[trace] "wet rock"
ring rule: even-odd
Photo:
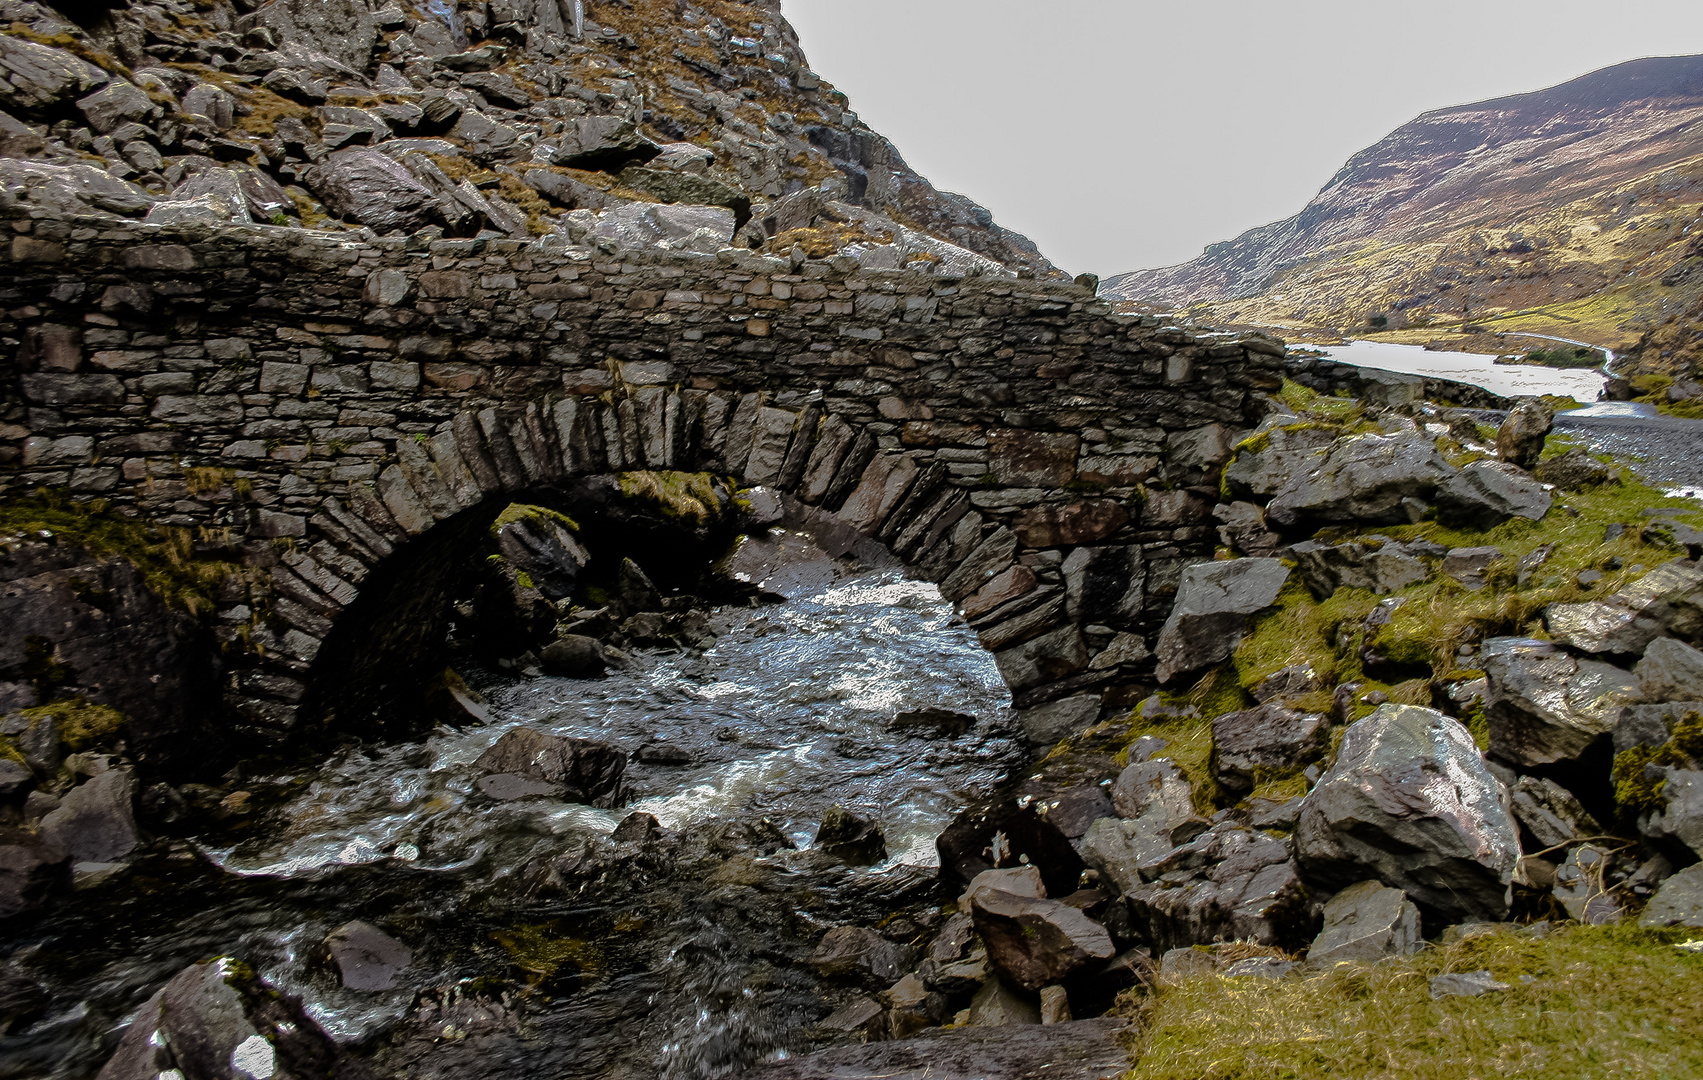
[[[1139,874],[1150,883],[1129,890],[1125,901],[1156,950],[1227,940],[1244,940],[1265,945],[1300,945],[1311,933],[1310,893],[1301,882],[1286,843],[1226,821],[1159,858],[1142,863]]]
[[[825,977],[854,979],[876,987],[887,987],[901,977],[914,963],[916,950],[891,943],[874,931],[863,927],[843,926],[829,930],[806,962]]]
[[[1469,732],[1459,722],[1432,709],[1388,703],[1347,729],[1335,764],[1306,798],[1293,839],[1298,859],[1307,878],[1329,888],[1341,888],[1372,877],[1404,890],[1422,909],[1448,922],[1469,918],[1501,918],[1507,911],[1507,892],[1520,852],[1516,827],[1501,802],[1501,787],[1483,763]]]
[[[1521,638],[1491,638],[1480,648],[1479,662],[1489,680],[1484,712],[1490,728],[1490,753],[1511,764],[1533,766],[1577,758],[1614,730],[1622,707],[1638,699],[1637,682],[1624,670],[1598,661],[1578,660],[1547,642]]]
[[[1429,571],[1424,563],[1400,544],[1375,537],[1366,540],[1332,545],[1310,540],[1293,545],[1290,550],[1297,563],[1297,571],[1316,599],[1325,600],[1340,588],[1358,588],[1381,594],[1394,591],[1429,577]]]
[[[51,845],[68,853],[73,864],[114,862],[129,854],[140,841],[133,810],[136,784],[129,771],[121,769],[103,773],[76,787],[61,800],[60,806],[41,820],[42,838]]]
[[[927,958],[938,963],[945,964],[961,959],[973,936],[973,921],[968,913],[960,912],[950,916],[927,948]]]
[[[662,610],[662,599],[659,591],[649,577],[631,558],[623,559],[618,572],[618,593],[623,606],[630,612],[657,612]]]
[[[945,994],[930,990],[916,973],[905,976],[879,996],[887,1010],[887,1032],[890,1038],[904,1039],[926,1028],[940,1024],[951,1014]]]
[[[375,149],[351,148],[334,152],[313,168],[306,177],[307,186],[335,213],[351,219],[381,234],[414,232],[433,220],[436,196],[404,167]]]
[[[578,679],[594,678],[603,675],[608,665],[608,656],[601,642],[589,636],[569,634],[561,637],[547,645],[540,653],[541,668],[545,675]]]
[[[1661,789],[1664,805],[1662,809],[1642,818],[1639,823],[1640,831],[1660,844],[1674,848],[1678,852],[1703,857],[1703,771],[1670,768],[1665,770],[1666,777]]]
[[[1673,638],[1657,638],[1646,647],[1643,657],[1633,668],[1643,699],[1652,702],[1693,701],[1703,699],[1703,652]]]
[[[619,747],[584,739],[547,735],[525,728],[516,728],[507,732],[474,762],[475,768],[487,773],[508,774],[551,785],[559,796],[569,801],[605,808],[619,805],[625,801],[624,778],[626,755]]]
[[[337,1046],[303,1010],[298,999],[279,993],[257,977],[247,965],[226,956],[190,966],[177,974],[139,1009],[113,1055],[99,1073],[98,1080],[152,1080],[174,1072],[186,1080],[242,1080],[274,1077],[278,1080],[306,1080],[310,1076],[339,1080],[368,1080],[372,1073]]]
[[[986,890],[1003,892],[1022,897],[1045,898],[1047,893],[1039,872],[1033,867],[1022,866],[983,871],[972,880],[960,896],[958,902],[961,909],[968,910],[979,892]]]
[[[1667,878],[1661,885],[1640,917],[1639,925],[1645,927],[1683,926],[1690,927],[1703,927],[1703,863],[1698,863]]]
[[[1556,848],[1563,844],[1604,833],[1602,827],[1571,793],[1551,779],[1525,775],[1510,789],[1512,810],[1518,821],[1530,832],[1541,848]]]
[[[1066,837],[1074,840],[1084,835],[1097,819],[1115,816],[1115,810],[1105,787],[1097,783],[1083,783],[1070,788],[1049,799],[1040,809],[1046,821],[1056,827]]]
[[[1432,1000],[1440,1000],[1447,997],[1478,997],[1486,993],[1504,991],[1510,988],[1508,984],[1495,981],[1487,969],[1475,972],[1447,974],[1432,977],[1429,981],[1429,990]]]
[[[44,909],[54,891],[69,880],[69,856],[65,851],[52,845],[35,833],[25,829],[0,829],[0,920],[31,914]]]
[[[1431,440],[1414,430],[1391,435],[1365,434],[1339,439],[1312,469],[1294,474],[1273,497],[1266,509],[1267,520],[1282,529],[1293,531],[1324,524],[1352,523],[1397,524],[1410,522],[1455,470],[1442,459]]]
[[[1155,676],[1161,683],[1229,657],[1245,634],[1250,616],[1272,605],[1288,576],[1289,570],[1280,560],[1247,558],[1199,564],[1185,568],[1172,611],[1160,634],[1156,650],[1158,661]]]
[[[887,854],[883,833],[876,824],[850,812],[840,806],[834,806],[825,814],[814,844],[825,853],[853,865],[868,866],[884,861]]]
[[[610,839],[618,843],[649,843],[663,835],[663,830],[657,818],[647,813],[635,811],[623,819],[610,834]]]
[[[1323,752],[1328,740],[1328,720],[1323,716],[1292,711],[1276,704],[1268,704],[1218,717],[1212,722],[1213,744],[1212,766],[1219,783],[1233,794],[1251,791],[1260,772],[1278,773],[1295,768]]]
[[[400,973],[412,963],[412,950],[369,923],[357,920],[342,925],[328,935],[323,943],[331,961],[337,968],[344,986],[350,989],[370,992],[395,989]]]
[[[1514,465],[1482,459],[1464,466],[1436,489],[1435,495],[1439,520],[1454,527],[1487,529],[1515,516],[1540,522],[1547,514],[1554,500],[1542,484]]]
[[[503,802],[532,798],[558,798],[562,789],[557,785],[527,778],[510,773],[496,773],[479,778],[476,782],[477,789],[490,798]]]
[[[1544,448],[1546,437],[1553,425],[1554,411],[1537,399],[1523,399],[1507,416],[1498,430],[1496,447],[1499,458],[1523,469],[1531,469],[1537,464]]]
[[[1604,600],[1567,604],[1551,604],[1545,611],[1545,623],[1554,640],[1588,653],[1643,653],[1650,642],[1660,637],[1675,637],[1695,641],[1703,634],[1703,565],[1677,558],[1658,567]]]
[[[1412,954],[1422,945],[1419,910],[1401,890],[1390,888],[1375,879],[1352,885],[1338,893],[1323,907],[1324,928],[1314,941],[1308,955],[1309,963],[1316,966],[1331,966],[1344,961],[1374,961],[1387,956]]]
[[[693,764],[694,756],[686,748],[661,740],[644,743],[634,754],[635,759],[643,764],[672,767],[678,767]]]
[[[23,976],[9,965],[0,964],[0,1034],[4,1034],[14,1024],[31,1019],[42,1011],[48,1003],[49,999],[45,989],[34,981]]]
[[[935,706],[898,712],[889,726],[890,730],[899,731],[917,730],[930,732],[937,737],[953,737],[964,734],[974,726],[977,718],[971,715]]]
[[[1039,1009],[1032,999],[1007,986],[999,978],[990,978],[975,995],[968,1010],[967,1023],[973,1027],[1000,1027],[1016,1025],[1038,1025],[1040,1021]]]
[[[991,799],[965,809],[937,838],[941,877],[950,885],[966,884],[983,871],[1000,867],[1032,866],[1039,872],[1049,894],[1067,895],[1076,888],[1084,864],[1067,837],[1053,824],[1040,817],[1032,803],[1021,807],[1009,797]]]
[[[1577,491],[1607,482],[1611,476],[1611,469],[1582,448],[1574,448],[1536,465],[1534,475],[1540,482],[1553,485],[1563,491]]]
[[[830,1032],[847,1035],[856,1034],[878,1038],[885,1032],[883,1022],[885,1011],[881,1004],[871,997],[861,995],[842,1005],[818,1023],[818,1027]]]

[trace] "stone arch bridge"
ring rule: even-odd
[[[776,489],[881,543],[955,602],[996,659],[1020,706],[1080,721],[1107,690],[1151,671],[1147,642],[1165,616],[1182,566],[1211,556],[1217,466],[1281,380],[1283,347],[1270,339],[1191,331],[1113,312],[1084,288],[994,277],[958,279],[911,271],[862,271],[848,258],[793,263],[754,255],[613,254],[542,241],[388,238],[254,226],[213,231],[96,219],[5,218],[0,327],[9,358],[0,439],[0,498],[53,487],[219,542],[253,571],[222,594],[212,624],[225,647],[225,699],[249,733],[279,741],[319,718],[341,626],[380,595],[401,624],[410,617],[391,568],[441,535],[487,521],[510,500],[584,475],[642,469],[711,470]]]

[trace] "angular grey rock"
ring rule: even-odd
[[[381,234],[415,231],[433,219],[436,196],[404,167],[376,149],[353,148],[337,151],[309,170],[306,183],[332,211],[368,227]]]
[[[1161,985],[1176,986],[1192,978],[1217,973],[1219,965],[1214,955],[1210,950],[1192,945],[1184,945],[1165,950],[1160,960],[1159,979]]]
[[[1432,709],[1387,703],[1348,728],[1335,763],[1305,800],[1293,839],[1303,873],[1327,888],[1340,888],[1372,877],[1402,889],[1424,910],[1449,923],[1471,918],[1499,919],[1506,913],[1508,889],[1520,852],[1516,826],[1501,802],[1501,787],[1482,761],[1469,732],[1458,721]]]
[[[914,961],[915,950],[889,942],[874,931],[863,927],[842,926],[829,930],[808,959],[808,964],[824,976],[850,978],[875,986],[887,987],[901,977]]]
[[[979,892],[986,890],[1003,892],[1022,897],[1045,898],[1047,893],[1038,869],[1030,866],[1017,866],[983,871],[975,876],[957,900],[961,910],[968,910]]]
[[[1503,460],[1525,470],[1536,466],[1544,448],[1546,437],[1553,425],[1554,411],[1540,400],[1528,398],[1522,400],[1507,416],[1498,430],[1496,445],[1498,456]]]
[[[1002,1027],[1014,1025],[1040,1025],[1039,1009],[1034,1002],[1007,986],[997,977],[986,981],[972,1000],[968,1010],[968,1024],[972,1027]]]
[[[819,1028],[847,1035],[861,1033],[867,1037],[878,1039],[883,1032],[882,1022],[884,1010],[881,1004],[868,996],[860,995],[838,1008],[818,1024]]]
[[[1330,432],[1305,425],[1295,425],[1293,429],[1268,420],[1253,437],[1243,442],[1236,450],[1236,455],[1223,470],[1224,485],[1239,498],[1265,499],[1271,497],[1298,478],[1304,476],[1320,465],[1328,454],[1333,437]]]
[[[65,216],[105,213],[126,216],[143,215],[154,203],[156,199],[140,186],[123,181],[92,165],[83,163],[62,165],[0,157],[0,185],[13,192],[30,205]]]
[[[567,800],[605,808],[617,806],[625,801],[624,777],[627,755],[618,747],[589,740],[547,735],[525,728],[515,728],[505,733],[474,762],[474,767],[482,772],[513,775],[537,782],[554,785],[561,796]]]
[[[1298,966],[1295,962],[1271,956],[1245,958],[1228,964],[1223,970],[1223,975],[1228,978],[1243,978],[1282,979]]]
[[[1675,726],[1694,712],[1703,714],[1703,700],[1659,703],[1652,705],[1633,705],[1622,709],[1613,733],[1614,752],[1618,754],[1639,745],[1659,746],[1668,741]]]
[[[1703,927],[1703,863],[1697,863],[1667,878],[1658,889],[1639,919],[1639,926],[1654,928],[1670,926]]]
[[[579,584],[580,574],[592,558],[561,517],[546,513],[508,513],[495,532],[498,549],[513,567],[529,576],[542,594],[553,602],[572,597]]]
[[[1075,908],[1056,900],[1022,896],[991,889],[975,892],[970,904],[975,926],[987,949],[990,963],[1011,983],[1032,991],[1067,978],[1095,959],[1109,959],[1117,952],[1106,929]]]
[[[1479,546],[1448,549],[1441,567],[1444,573],[1473,592],[1485,586],[1484,576],[1494,562],[1503,557],[1503,552],[1498,548],[1491,546]]]
[[[1309,892],[1300,879],[1286,843],[1226,821],[1155,860],[1141,864],[1140,873],[1149,883],[1129,890],[1125,898],[1131,913],[1156,950],[1228,940],[1250,940],[1258,944],[1298,946],[1310,926]]]
[[[1439,521],[1458,527],[1487,529],[1516,516],[1539,522],[1547,515],[1554,500],[1542,484],[1514,465],[1481,458],[1463,467],[1437,488],[1435,495]]]
[[[1246,558],[1198,564],[1184,569],[1175,604],[1159,636],[1156,652],[1159,660],[1155,676],[1161,684],[1180,674],[1213,664],[1230,656],[1247,630],[1249,617],[1271,606],[1289,575],[1288,567],[1275,558]]]
[[[357,920],[342,925],[328,935],[324,943],[331,961],[338,969],[343,985],[350,989],[373,992],[394,989],[401,972],[412,963],[412,952],[408,947],[369,923]]]
[[[1681,845],[1691,853],[1703,859],[1703,771],[1669,768],[1660,791],[1665,804],[1661,810],[1643,817],[1639,822],[1640,832],[1667,846]]]
[[[35,776],[29,766],[22,762],[9,757],[0,759],[0,800],[11,800],[16,799],[35,786]]]
[[[1643,657],[1633,668],[1633,674],[1637,678],[1643,699],[1649,702],[1703,701],[1703,652],[1673,638],[1656,638],[1646,647]]]
[[[1212,721],[1213,745],[1212,766],[1219,783],[1231,793],[1251,791],[1260,771],[1276,773],[1292,769],[1323,752],[1328,742],[1328,720],[1323,716],[1292,711],[1276,704],[1264,704],[1251,709],[1223,715]]]
[[[142,90],[128,82],[113,80],[100,90],[77,101],[77,105],[87,118],[91,127],[103,134],[110,132],[127,122],[146,120],[160,108]]]
[[[1490,753],[1511,764],[1533,766],[1577,758],[1616,727],[1622,707],[1638,700],[1637,680],[1622,669],[1598,661],[1578,660],[1548,642],[1521,638],[1491,638],[1480,649],[1479,662],[1488,679],[1484,712],[1490,729]]]
[[[1290,699],[1325,689],[1323,682],[1310,664],[1304,663],[1284,668],[1263,679],[1252,688],[1251,692],[1255,700],[1263,704],[1275,702],[1280,704]]]
[[[1543,848],[1556,848],[1566,843],[1604,834],[1602,827],[1572,794],[1552,779],[1524,775],[1511,790],[1512,812]]]
[[[1050,746],[1067,737],[1080,734],[1098,720],[1101,704],[1098,694],[1084,694],[1063,699],[1040,706],[1019,711],[1018,720],[1027,741],[1037,746]]]
[[[357,72],[367,69],[378,35],[377,26],[366,0],[271,0],[242,21],[244,28],[256,25],[271,28],[281,41],[314,50]]]
[[[232,224],[233,220],[224,202],[212,196],[203,196],[192,199],[168,200],[155,204],[144,218],[149,224],[170,225],[199,225],[213,227]]]
[[[568,215],[570,235],[577,235],[586,243],[609,241],[619,249],[638,249],[666,246],[671,249],[712,253],[731,244],[735,223],[734,213],[725,207],[631,203],[608,208],[602,211],[576,210]]]
[[[620,600],[628,612],[653,612],[662,610],[662,598],[658,589],[638,564],[629,558],[624,558],[619,568],[617,583]]]
[[[588,635],[564,635],[548,645],[540,653],[540,666],[545,675],[578,679],[599,677],[608,666],[608,657],[601,642]]]
[[[1335,895],[1324,907],[1324,927],[1309,949],[1308,960],[1312,966],[1330,966],[1343,961],[1374,961],[1387,956],[1407,955],[1416,951],[1423,943],[1419,910],[1401,890],[1388,887],[1375,880],[1367,880],[1348,887]]]
[[[1213,517],[1221,523],[1218,529],[1221,542],[1244,556],[1261,557],[1273,556],[1282,545],[1282,537],[1267,527],[1263,508],[1254,503],[1240,501],[1214,506]]]
[[[1293,545],[1290,550],[1297,563],[1297,571],[1316,599],[1324,600],[1340,588],[1364,589],[1379,594],[1391,592],[1426,579],[1431,574],[1425,564],[1401,545],[1392,541],[1377,543],[1377,537],[1366,540],[1333,545],[1310,540]]]
[[[1440,1000],[1446,997],[1477,997],[1490,992],[1504,991],[1510,988],[1508,984],[1495,981],[1487,969],[1475,972],[1446,974],[1433,977],[1429,980],[1429,992],[1432,1000]]]
[[[1331,446],[1325,458],[1310,471],[1294,476],[1276,493],[1266,508],[1267,520],[1287,531],[1315,525],[1338,523],[1398,524],[1412,521],[1418,505],[1428,501],[1456,471],[1441,457],[1432,441],[1415,430],[1390,435],[1366,434],[1340,439]]]
[[[227,956],[191,965],[172,978],[139,1009],[112,1056],[98,1075],[98,1080],[155,1080],[159,1075],[226,1080],[319,1076],[339,1080],[366,1080],[370,1073],[335,1044],[303,1009],[298,999],[282,994],[261,980],[248,966]]]
[[[1157,807],[1134,820],[1106,817],[1096,820],[1082,837],[1078,846],[1085,864],[1098,871],[1103,882],[1123,895],[1140,890],[1144,881],[1143,870],[1155,865],[1180,846],[1190,843],[1210,828],[1210,822],[1193,815],[1174,817]]]
[[[66,51],[6,35],[0,37],[0,103],[8,109],[28,115],[34,115],[68,98],[81,96],[107,82],[109,78],[104,72]]]
[[[1538,464],[1533,471],[1539,481],[1566,491],[1576,491],[1607,482],[1611,474],[1611,469],[1582,448],[1575,448]]]
[[[42,836],[48,843],[68,853],[73,863],[111,863],[134,851],[140,839],[134,816],[135,781],[127,769],[115,769],[88,780],[63,797],[59,807],[43,818],[41,825]]]
[[[1186,777],[1173,761],[1165,757],[1132,763],[1121,771],[1111,787],[1111,800],[1119,816],[1125,818],[1140,818],[1157,807],[1173,817],[1180,818],[1192,815],[1191,787]]]
[[[1545,623],[1554,640],[1585,652],[1642,654],[1650,642],[1666,635],[1696,642],[1703,634],[1703,566],[1689,560],[1675,559],[1658,567],[1604,600],[1570,604],[1551,604],[1545,611]]]

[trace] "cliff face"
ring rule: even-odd
[[[862,124],[843,95],[812,73],[777,0],[141,0],[129,3],[0,1],[0,187],[14,200],[76,213],[100,212],[167,222],[262,222],[328,229],[367,227],[380,234],[440,228],[449,236],[497,235],[521,238],[555,231],[709,251],[731,244],[816,257],[847,250],[872,266],[940,265],[999,273],[1026,267],[1044,276],[1055,271],[1028,240],[994,225],[990,212],[961,196],[936,190],[881,136]]]
[[[1638,59],[1543,91],[1426,113],[1353,157],[1300,214],[1210,247],[1200,258],[1177,266],[1122,275],[1107,282],[1108,295],[1182,305],[1205,301],[1217,316],[1278,324],[1356,327],[1381,314],[1390,325],[1473,319],[1537,308],[1557,325],[1579,324],[1606,344],[1630,343],[1690,286],[1684,270],[1703,179],[1703,56]]]

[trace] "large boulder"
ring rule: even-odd
[[[1319,525],[1349,523],[1393,524],[1414,521],[1436,492],[1455,472],[1423,433],[1411,430],[1388,435],[1366,434],[1339,439],[1315,468],[1292,477],[1267,505],[1267,520],[1285,530],[1295,531]]]
[[[1381,594],[1395,591],[1427,578],[1431,574],[1424,563],[1405,545],[1379,537],[1338,544],[1307,541],[1293,545],[1290,550],[1297,563],[1297,571],[1316,599],[1325,600],[1340,588],[1358,588]]]
[[[1225,714],[1212,721],[1213,742],[1212,767],[1219,784],[1232,793],[1244,793],[1252,790],[1260,774],[1286,772],[1322,753],[1328,741],[1328,720],[1323,716],[1294,711],[1277,704],[1264,704],[1251,709]]]
[[[1545,623],[1552,637],[1559,642],[1588,653],[1640,654],[1658,637],[1672,636],[1695,641],[1703,634],[1703,565],[1684,559],[1676,559],[1661,565],[1607,598],[1579,603],[1550,605],[1545,611]]]
[[[10,35],[0,35],[0,106],[30,116],[35,116],[68,99],[85,96],[89,91],[105,84],[109,78],[104,72],[64,50],[38,44]]]
[[[1186,844],[1140,866],[1140,874],[1149,882],[1127,891],[1126,903],[1155,951],[1196,944],[1234,940],[1293,947],[1303,943],[1311,928],[1310,896],[1284,842],[1227,821],[1216,826]]]
[[[1498,431],[1496,442],[1497,453],[1503,460],[1523,469],[1530,469],[1536,466],[1545,446],[1546,437],[1553,425],[1554,411],[1540,400],[1529,398],[1521,401],[1507,416]]]
[[[1543,485],[1521,469],[1505,462],[1481,459],[1463,467],[1438,486],[1435,495],[1439,520],[1452,526],[1486,530],[1514,516],[1538,522],[1547,515],[1553,500]]]
[[[661,247],[707,253],[715,252],[731,244],[736,220],[733,211],[724,207],[678,204],[629,203],[611,207],[602,211],[576,210],[569,214],[569,233],[588,243],[607,241],[622,249]]]
[[[493,527],[498,551],[516,571],[526,574],[535,588],[552,602],[570,598],[577,588],[581,572],[590,561],[590,555],[574,534],[574,523],[562,515],[541,507],[514,503],[500,515]]]
[[[1657,638],[1646,647],[1643,657],[1633,668],[1643,699],[1649,702],[1668,702],[1695,701],[1703,699],[1703,652],[1674,638]]]
[[[970,904],[975,927],[985,944],[991,964],[1011,983],[1032,991],[1063,980],[1096,959],[1107,960],[1117,952],[1107,930],[1074,907],[1060,901],[1016,895],[992,889],[978,890]]]
[[[1271,606],[1288,577],[1289,568],[1276,558],[1246,558],[1197,564],[1184,570],[1174,606],[1158,637],[1156,678],[1162,683],[1182,674],[1222,661],[1232,654],[1247,630],[1249,617]]]
[[[4,189],[4,200],[16,199],[20,204],[49,211],[58,216],[101,214],[132,216],[144,214],[155,202],[154,197],[138,185],[126,182],[91,164],[77,163],[64,165],[0,157],[0,189]]]
[[[399,232],[412,233],[437,218],[437,196],[404,167],[385,154],[370,148],[349,148],[332,153],[308,172],[305,183],[333,212],[383,234]]]
[[[1663,882],[1640,917],[1640,926],[1655,928],[1673,926],[1703,928],[1703,863],[1698,863],[1673,875]]]
[[[1237,447],[1235,456],[1225,468],[1223,474],[1224,485],[1239,498],[1267,499],[1320,465],[1328,454],[1333,435],[1328,431],[1302,424],[1288,426],[1269,423]]]
[[[619,173],[628,165],[650,161],[661,154],[661,149],[642,134],[631,117],[612,115],[592,115],[568,121],[556,142],[545,144],[536,160],[548,159],[549,164],[585,170]]]
[[[98,1075],[98,1080],[155,1080],[162,1075],[187,1080],[318,1080],[366,1080],[373,1075],[329,1038],[295,998],[281,993],[260,979],[247,965],[228,956],[191,965],[172,978],[140,1008],[114,1053]]]
[[[527,728],[515,728],[507,732],[475,761],[474,767],[491,776],[510,776],[549,786],[560,798],[603,808],[618,806],[626,800],[624,778],[627,756],[619,747],[584,739],[547,735]]]
[[[1547,642],[1523,638],[1491,638],[1482,645],[1479,661],[1488,679],[1484,711],[1490,730],[1490,753],[1511,764],[1531,766],[1578,758],[1615,729],[1622,707],[1638,700],[1638,683],[1628,672],[1604,662],[1578,659]]]
[[[1323,908],[1324,927],[1309,949],[1308,959],[1311,964],[1325,966],[1345,961],[1374,961],[1387,956],[1412,954],[1422,945],[1420,912],[1401,890],[1387,887],[1374,879],[1352,885],[1338,893]]]
[[[1507,912],[1508,890],[1520,852],[1516,826],[1502,803],[1500,785],[1488,770],[1463,724],[1433,709],[1387,703],[1347,729],[1335,763],[1304,801],[1293,840],[1303,873],[1326,888],[1343,888],[1371,877],[1404,890],[1422,909],[1448,922],[1501,919]]]

